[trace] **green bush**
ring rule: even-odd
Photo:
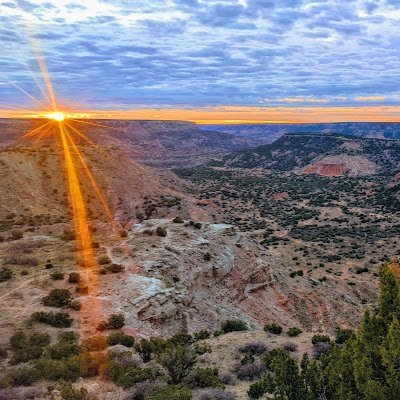
[[[70,343],[78,343],[79,339],[79,334],[75,332],[71,331],[63,331],[65,332],[60,332],[58,336],[58,342],[63,343],[65,342]]]
[[[72,284],[78,284],[80,282],[81,278],[80,274],[75,272],[69,274],[68,282]]]
[[[6,268],[2,268],[0,271],[0,282],[4,282],[8,280],[12,279],[13,274],[11,270],[12,269]]]
[[[48,294],[50,295],[45,296],[42,301],[45,306],[55,307],[59,308],[62,307],[66,307],[70,305],[71,299],[71,294],[69,290],[65,289],[54,289]]]
[[[205,330],[201,330],[201,331],[195,333],[194,335],[194,339],[195,341],[204,340],[210,338],[211,334],[209,331]]]
[[[47,334],[45,334],[34,332],[27,334],[24,332],[16,332],[10,339],[10,347],[13,353],[11,361],[14,364],[22,362],[27,362],[31,360],[40,358],[43,354],[44,348],[50,344],[50,336]]]
[[[65,360],[40,359],[35,362],[35,369],[39,374],[41,378],[46,380],[53,381],[65,381],[74,382],[81,376],[81,371],[79,357],[71,357]]]
[[[155,391],[145,398],[147,400],[192,400],[192,394],[191,390],[184,386],[179,385],[177,386],[168,386],[164,388]]]
[[[135,340],[133,336],[127,335],[123,332],[121,331],[111,332],[107,339],[107,344],[111,346],[119,344],[129,348],[134,346]]]
[[[190,387],[194,389],[197,388],[205,388],[209,387],[218,388],[223,388],[225,387],[219,377],[219,373],[218,368],[197,368],[185,379],[185,383]]]
[[[222,333],[226,333],[238,331],[247,331],[248,329],[246,322],[239,320],[227,320],[222,323],[221,328]]]
[[[145,363],[149,362],[151,359],[152,355],[154,351],[154,347],[151,341],[145,339],[141,339],[138,343],[137,341],[135,345],[135,350],[140,356]]]
[[[165,237],[167,236],[167,232],[166,228],[162,227],[157,227],[156,231],[157,235],[161,237]]]
[[[18,368],[12,369],[7,372],[5,381],[9,383],[12,387],[25,386],[30,386],[36,382],[40,379],[40,374],[35,368],[27,367]]]
[[[118,273],[124,271],[125,267],[119,264],[113,263],[105,267],[106,271],[113,273]]]
[[[63,280],[64,278],[64,273],[55,271],[50,274],[51,279],[56,280]]]
[[[174,223],[178,223],[180,224],[184,222],[184,221],[181,217],[177,216],[179,217],[175,217],[172,221]]]
[[[322,335],[318,334],[312,337],[312,344],[314,345],[318,343],[327,343],[331,341],[330,337],[326,335]]]
[[[182,346],[178,345],[173,347],[167,348],[163,353],[159,355],[158,362],[167,370],[173,384],[180,383],[182,379],[188,375],[193,367],[197,360],[197,355],[194,350],[187,346]]]
[[[290,327],[288,331],[288,335],[291,337],[295,337],[301,334],[302,332],[302,330],[300,328],[296,327]]]
[[[63,328],[67,328],[71,326],[73,322],[73,318],[67,313],[63,312],[56,313],[50,312],[34,312],[31,317],[33,321],[38,322],[44,323],[56,327]]]
[[[111,314],[108,319],[107,324],[107,329],[121,329],[125,324],[125,318],[123,314]]]
[[[211,261],[212,257],[210,253],[208,252],[207,252],[203,255],[203,259],[206,261]]]
[[[74,355],[78,355],[80,352],[80,347],[77,343],[69,342],[59,342],[47,348],[46,353],[46,355],[50,358],[54,360],[60,360],[67,359],[72,356]]]
[[[264,331],[274,334],[279,335],[283,332],[283,328],[281,326],[274,323],[270,324],[268,324],[264,326]]]
[[[181,346],[192,344],[193,342],[193,338],[190,334],[186,333],[180,333],[171,337],[168,341],[174,345],[183,345]]]
[[[109,366],[107,371],[107,375],[115,384],[124,388],[124,389],[128,389],[138,383],[148,381],[154,381],[159,375],[158,371],[151,368],[140,368],[132,366],[122,366],[116,362],[112,362]]]
[[[65,383],[64,383],[61,388],[60,393],[62,399],[65,400],[87,400],[88,398],[88,392],[86,388],[75,389],[71,384]]]
[[[342,329],[338,327],[336,328],[335,329],[336,343],[341,344],[345,343],[346,341],[352,337],[353,333],[353,331],[349,329]]]

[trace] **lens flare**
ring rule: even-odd
[[[77,118],[85,118],[84,114],[74,113],[62,110],[56,96],[44,58],[40,50],[36,49],[36,55],[44,83],[42,86],[39,80],[34,77],[44,98],[41,102],[17,84],[11,84],[42,108],[38,110],[26,110],[30,118],[38,119],[39,125],[22,136],[19,140],[33,140],[33,144],[52,141],[59,150],[61,168],[65,173],[67,188],[75,235],[76,245],[76,260],[82,279],[79,292],[83,294],[83,308],[81,314],[81,327],[86,332],[91,333],[104,318],[101,302],[98,296],[100,289],[98,267],[89,220],[90,213],[85,198],[83,188],[87,188],[88,181],[96,195],[112,228],[113,232],[120,234],[112,213],[106,201],[84,156],[79,148],[77,139],[84,139],[86,145],[88,144],[98,149],[97,145],[86,136],[82,131],[77,128],[76,124],[86,124],[113,129],[105,125],[78,120]],[[85,177],[86,181],[81,180]]]
[[[43,116],[45,116],[45,118],[50,119],[61,122],[62,120],[63,122],[66,118],[66,115],[64,113],[60,112],[55,112],[53,113],[47,113]]]

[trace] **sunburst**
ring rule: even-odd
[[[95,122],[81,121],[82,114],[68,111],[59,106],[58,102],[43,55],[40,51],[36,50],[36,54],[44,85],[40,84],[40,79],[33,77],[42,94],[43,100],[38,99],[17,84],[12,85],[42,108],[39,110],[24,110],[26,118],[38,118],[39,126],[24,134],[21,139],[34,139],[34,143],[41,142],[50,138],[60,147],[62,155],[62,163],[61,168],[65,173],[68,184],[68,191],[76,242],[76,258],[83,280],[82,285],[87,288],[88,299],[87,303],[91,308],[86,315],[86,324],[96,324],[103,319],[100,303],[97,297],[99,289],[98,269],[88,217],[88,210],[82,190],[83,181],[78,171],[83,170],[97,195],[112,226],[115,233],[119,231],[105,197],[101,191],[91,170],[79,148],[77,139],[84,139],[85,142],[97,147],[83,132],[75,126],[79,123],[111,128]]]

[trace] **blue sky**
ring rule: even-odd
[[[31,102],[8,82],[13,80],[25,90],[40,96],[27,66],[34,71],[38,71],[29,31],[36,37],[43,52],[58,97],[84,102],[85,107],[104,109],[124,109],[146,107],[172,108],[223,106],[277,107],[378,106],[400,106],[399,86],[400,80],[400,0],[367,1],[363,0],[231,0],[84,0],[78,1],[0,0],[0,43],[2,54],[0,61],[0,103],[28,107]]]

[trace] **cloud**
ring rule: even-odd
[[[360,96],[354,99],[357,101],[382,101],[386,99],[386,97],[384,96]]]
[[[377,102],[388,105],[400,104],[400,98],[396,98],[399,75],[400,55],[398,33],[398,1],[330,0],[319,2],[312,0],[154,0],[66,0],[62,2],[51,2],[43,0],[17,0],[18,6],[12,1],[0,2],[0,44],[3,56],[0,62],[0,76],[18,82],[27,90],[34,89],[30,72],[22,66],[25,62],[36,72],[35,55],[27,33],[32,30],[40,43],[54,84],[60,97],[87,97],[96,106],[128,107],[132,105],[155,105],[162,107],[177,105],[196,107],[230,104],[240,106],[249,106],[264,103],[280,105],[312,107],[334,102],[347,106],[355,105],[360,106],[360,102]],[[17,92],[3,84],[0,89],[0,96],[15,104],[26,100]]]

